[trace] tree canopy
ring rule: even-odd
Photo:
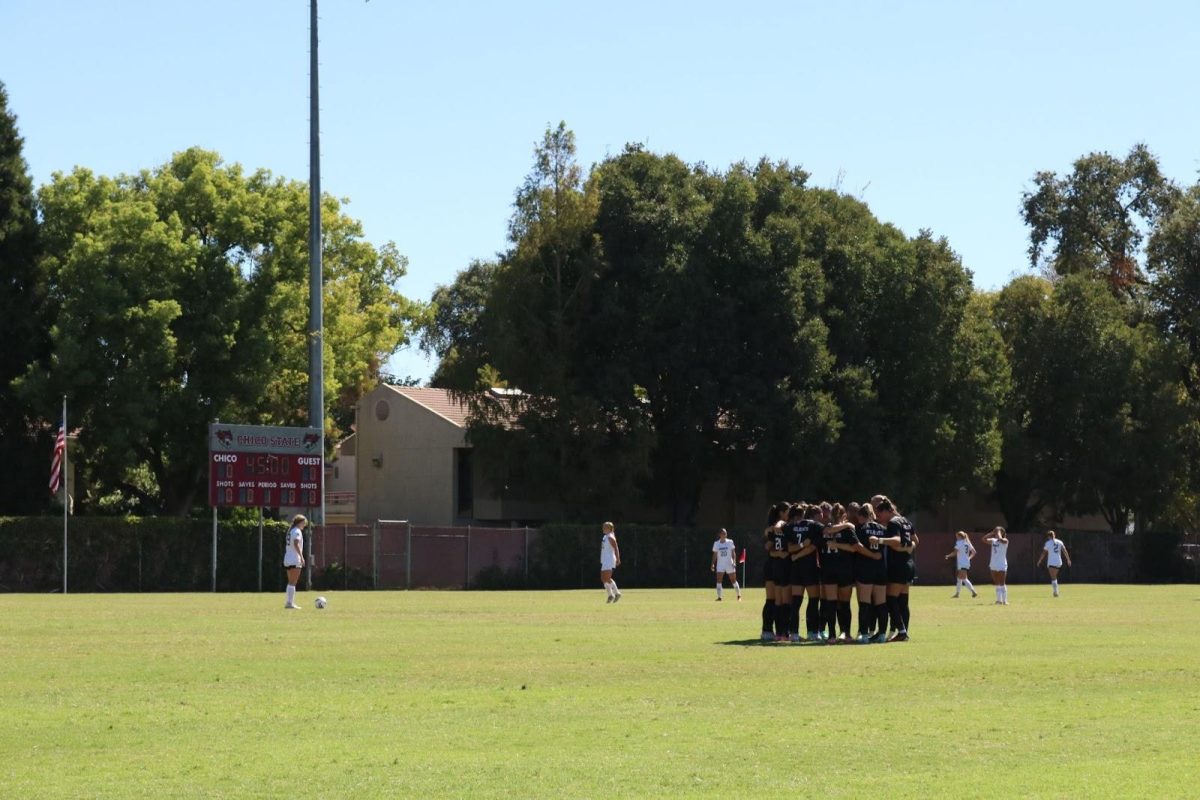
[[[30,373],[23,387],[30,396],[67,395],[81,429],[81,452],[98,502],[107,496],[149,510],[186,514],[196,500],[205,475],[205,428],[213,419],[255,424],[304,424],[306,419],[307,188],[261,170],[248,174],[209,151],[190,148],[159,168],[115,177],[98,176],[83,168],[55,176],[39,193],[45,254],[42,262],[53,312],[51,359]],[[343,214],[338,201],[326,196],[322,202],[325,279],[325,396],[336,399],[326,427],[334,437],[346,431],[349,414],[336,411],[378,380],[382,362],[404,342],[422,309],[399,294],[394,283],[405,274],[405,262],[391,243],[378,248],[364,241],[360,224]]]

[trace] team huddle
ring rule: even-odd
[[[762,640],[779,642],[876,643],[907,640],[910,621],[909,589],[914,577],[913,553],[920,541],[912,525],[886,496],[876,495],[870,502],[843,504],[780,503],[770,508],[763,538],[768,557],[765,568],[766,599],[762,611]],[[851,598],[856,591],[858,604],[857,635],[852,628]],[[800,628],[800,613],[808,596],[803,637]]]

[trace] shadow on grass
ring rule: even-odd
[[[748,647],[752,646],[773,647],[824,647],[829,646],[824,642],[812,642],[808,641],[794,642],[786,642],[764,641],[757,638],[750,639],[730,640],[729,641],[717,642],[714,644],[728,646],[741,646]]]

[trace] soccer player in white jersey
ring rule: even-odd
[[[307,518],[298,513],[293,519],[287,535],[283,565],[287,573],[287,581],[285,609],[297,609],[301,607],[295,603],[296,585],[304,565],[303,550],[303,532],[308,524]]]
[[[1005,528],[997,526],[983,541],[991,545],[991,551],[989,567],[996,594],[995,604],[1008,604],[1006,580],[1006,575],[1008,567],[1007,552],[1009,541],[1006,537]]]
[[[606,603],[614,603],[619,601],[622,595],[613,579],[612,574],[616,567],[620,565],[620,558],[615,531],[615,525],[611,522],[605,522],[602,527],[601,556],[601,580],[607,592],[607,598]]]
[[[965,585],[970,592],[972,597],[977,597],[977,593],[968,577],[970,563],[976,554],[976,550],[971,543],[966,532],[960,530],[955,533],[956,539],[953,550],[944,557],[947,559],[956,558],[956,589],[953,598],[960,597],[961,588]]]
[[[719,530],[719,538],[714,543],[711,570],[715,573],[716,583],[716,600],[720,602],[723,598],[723,591],[724,577],[728,575],[736,592],[737,599],[740,603],[742,598],[740,586],[737,580],[736,549],[733,540],[729,539],[727,530],[723,528]]]
[[[1065,560],[1067,566],[1071,566],[1071,560],[1065,544],[1056,537],[1056,532],[1052,530],[1047,532],[1047,538],[1037,564],[1039,566],[1046,561],[1051,580],[1051,585],[1054,597],[1059,597],[1058,574]]]

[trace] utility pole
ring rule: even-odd
[[[320,157],[318,31],[318,0],[310,0],[310,168],[309,303],[310,307],[308,333],[309,357],[309,426],[319,431],[322,463],[324,459],[323,360],[323,292]],[[324,525],[324,490],[316,513],[318,524]],[[312,528],[306,542],[308,550],[306,565],[310,565],[312,558]],[[311,565],[306,571],[306,588],[311,589]]]

